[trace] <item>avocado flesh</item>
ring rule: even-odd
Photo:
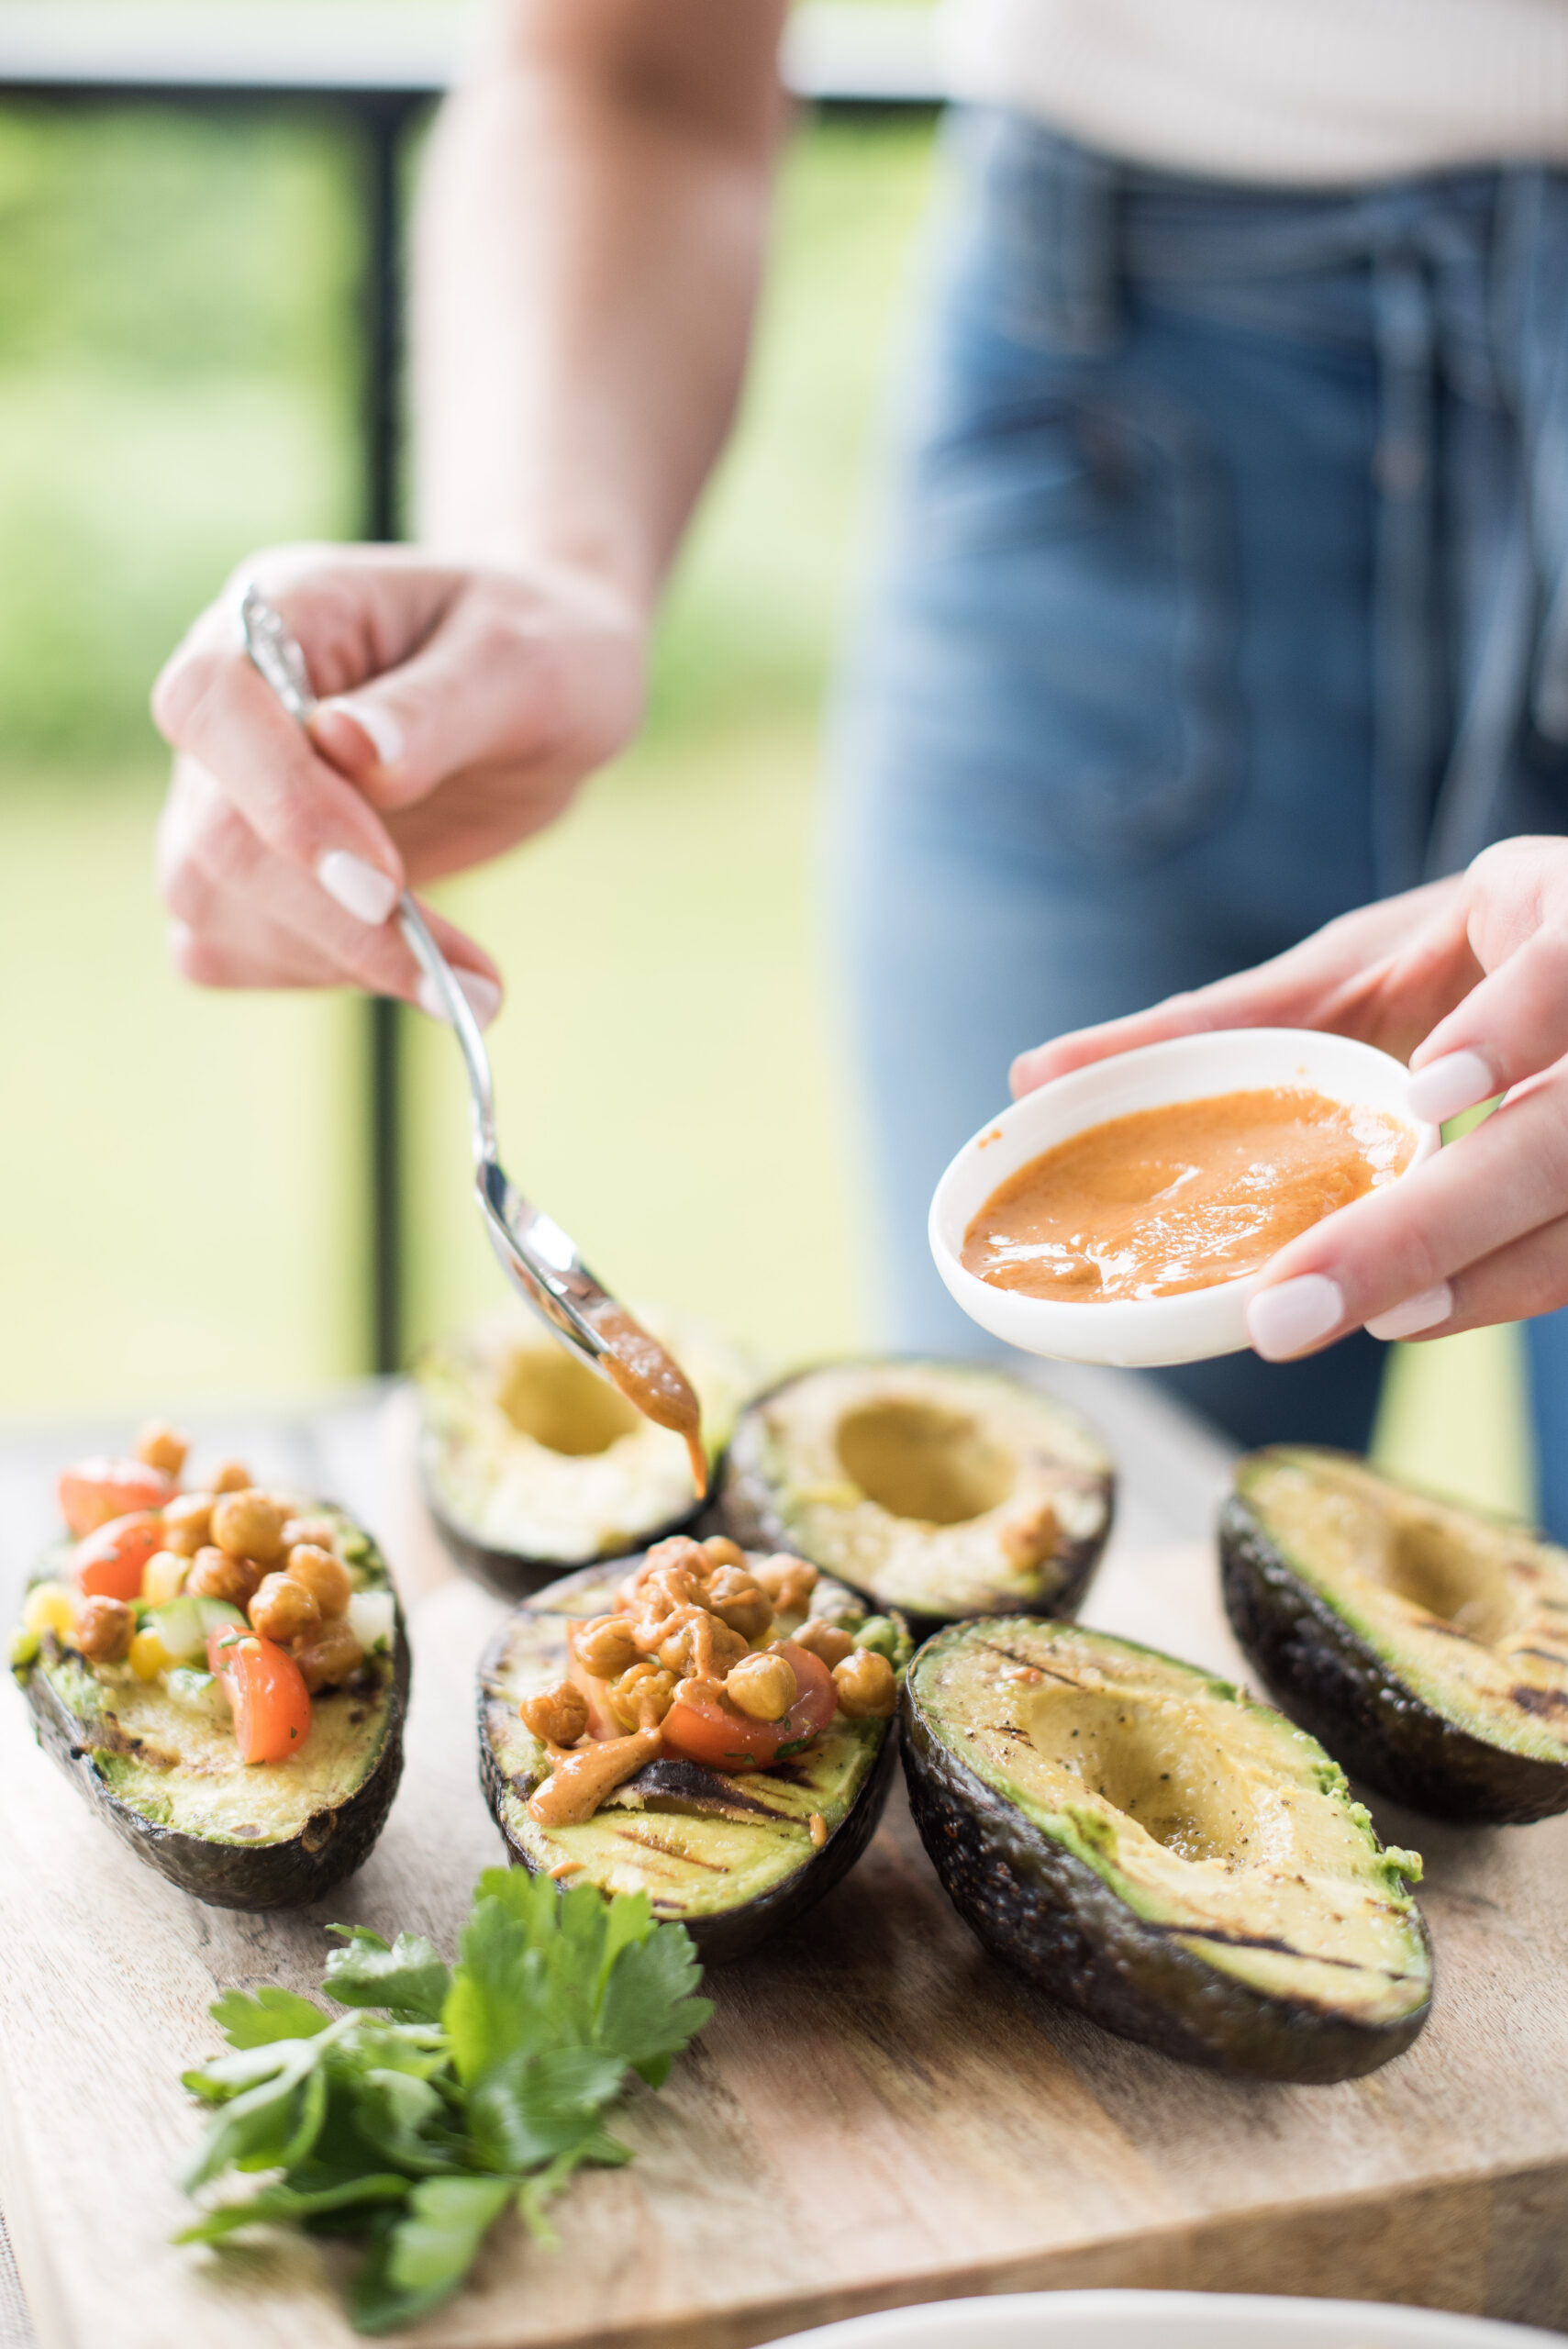
[[[557,1579],[565,1567],[631,1552],[692,1522],[701,1507],[682,1439],[643,1419],[629,1402],[536,1326],[508,1319],[472,1330],[427,1351],[416,1370],[421,1407],[420,1463],[426,1495],[444,1541],[459,1564],[510,1598]],[[742,1402],[755,1382],[750,1363],[706,1325],[655,1313],[645,1316],[650,1329],[677,1356],[698,1393],[710,1469],[718,1460]]]
[[[1079,1603],[1111,1527],[1114,1476],[1109,1454],[1071,1413],[1019,1381],[974,1365],[912,1361],[832,1364],[791,1379],[746,1408],[735,1431],[720,1491],[724,1523],[742,1545],[790,1549],[924,1629],[958,1617],[1028,1610],[1069,1615]]]
[[[393,1669],[390,1659],[374,1660],[374,1692],[335,1691],[313,1699],[310,1734],[299,1754],[284,1763],[245,1765],[239,1760],[232,1728],[174,1701],[156,1682],[142,1683],[124,1665],[100,1679],[68,1650],[46,1668],[53,1685],[93,1743],[99,1776],[117,1798],[151,1823],[207,1841],[243,1844],[281,1843],[302,1834],[312,1819],[347,1805],[380,1760],[391,1727]]]
[[[95,1667],[48,1634],[36,1659],[19,1673],[44,1743],[122,1839],[183,1889],[214,1905],[258,1910],[314,1899],[363,1864],[384,1821],[400,1778],[409,1664],[406,1638],[399,1614],[392,1654],[368,1658],[359,1685],[313,1698],[311,1732],[301,1752],[284,1763],[244,1765],[228,1722],[178,1703],[158,1681],[141,1682],[127,1664]],[[297,1513],[333,1520],[337,1548],[360,1590],[388,1587],[387,1570],[373,1542],[342,1512],[302,1497]],[[61,1575],[70,1553],[62,1544],[43,1561],[43,1580]]]
[[[570,1624],[613,1609],[619,1584],[636,1562],[626,1559],[611,1573],[591,1568],[530,1600],[505,1624],[480,1669],[481,1780],[513,1857],[537,1874],[571,1861],[578,1871],[570,1881],[592,1881],[607,1892],[648,1892],[656,1915],[686,1922],[706,1960],[733,1957],[821,1897],[847,1871],[870,1840],[885,1798],[895,1740],[893,1721],[838,1720],[809,1751],[766,1769],[728,1775],[671,1758],[658,1760],[612,1794],[590,1820],[547,1830],[529,1818],[527,1799],[548,1772],[547,1750],[524,1726],[517,1709],[523,1697],[567,1676]],[[852,1630],[865,1619],[865,1609],[847,1588],[818,1581],[811,1610]],[[811,1839],[812,1814],[820,1814],[828,1834],[820,1848]]]
[[[1430,1949],[1403,1878],[1419,1868],[1412,1854],[1383,1851],[1337,1766],[1302,1730],[1219,1680],[1152,1651],[1072,1626],[1023,1618],[952,1627],[922,1648],[906,1681],[905,1758],[917,1823],[951,1898],[991,1949],[1049,1991],[1114,2030],[1180,2058],[1256,2076],[1328,2081],[1369,2069],[1407,2045],[1424,2022],[1430,1994]]]
[[[1517,1526],[1464,1509],[1375,1472],[1351,1455],[1283,1446],[1244,1459],[1220,1523],[1226,1603],[1240,1642],[1284,1708],[1312,1729],[1357,1777],[1435,1817],[1473,1822],[1530,1820],[1568,1809],[1568,1553]]]

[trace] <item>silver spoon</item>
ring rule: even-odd
[[[560,1341],[619,1389],[648,1417],[685,1440],[699,1493],[706,1488],[697,1397],[678,1364],[595,1277],[564,1230],[526,1199],[499,1163],[495,1119],[493,1079],[482,1031],[458,981],[410,893],[404,892],[395,913],[400,931],[443,1006],[462,1053],[470,1091],[470,1125],[476,1194],[493,1251],[510,1279]],[[239,610],[245,649],[258,672],[302,728],[308,725],[317,706],[303,649],[275,608],[252,583],[242,590]]]

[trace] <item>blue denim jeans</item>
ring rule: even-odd
[[[1009,1056],[1051,1034],[1124,1013],[1275,954],[1347,908],[1462,863],[1491,837],[1568,824],[1568,176],[1547,172],[1473,170],[1346,195],[1260,193],[1123,167],[1018,117],[978,112],[949,126],[953,182],[924,338],[902,393],[897,465],[877,572],[848,661],[835,726],[834,884],[886,1238],[890,1335],[902,1345],[954,1351],[983,1343],[940,1288],[923,1238],[930,1190],[951,1152],[1004,1099]],[[1302,1364],[1273,1367],[1245,1354],[1162,1375],[1244,1443],[1289,1438],[1364,1446],[1385,1350],[1362,1334]],[[1568,1322],[1559,1314],[1529,1325],[1545,1516],[1568,1534]]]

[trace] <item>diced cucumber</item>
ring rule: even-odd
[[[206,1637],[215,1630],[236,1627],[242,1631],[250,1631],[249,1621],[244,1612],[229,1603],[202,1596],[195,1600],[202,1620],[204,1647]]]
[[[395,1604],[393,1593],[387,1589],[355,1592],[350,1598],[347,1612],[349,1625],[362,1651],[367,1654],[391,1648],[395,1622]]]
[[[858,1647],[881,1655],[896,1665],[900,1651],[901,1635],[898,1626],[886,1615],[873,1615],[867,1619],[851,1633]]]
[[[178,1664],[206,1653],[208,1636],[215,1629],[233,1627],[247,1628],[245,1616],[232,1605],[208,1598],[185,1595],[145,1611],[140,1618],[142,1628],[154,1631],[167,1654]]]

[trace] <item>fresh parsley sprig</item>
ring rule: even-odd
[[[358,2331],[377,2334],[417,2318],[458,2288],[492,2223],[512,2204],[536,2237],[553,2243],[545,2207],[580,2165],[622,2165],[631,2154],[606,2130],[605,2117],[636,2074],[655,2088],[713,2009],[695,1993],[702,1974],[684,1927],[655,1923],[646,1895],[606,1897],[588,1885],[561,1894],[550,1879],[496,1868],[481,1876],[455,1966],[449,1968],[424,1938],[402,1932],[391,1945],[363,1927],[332,1927],[347,1943],[329,1955],[323,1987],[341,2014],[279,1987],[227,1992],[210,2009],[229,2051],[183,2075],[184,2087],[214,2113],[181,2183],[208,2206],[175,2240],[217,2244],[243,2227],[280,2223],[364,2239],[369,2247],[352,2285],[350,2313]]]

